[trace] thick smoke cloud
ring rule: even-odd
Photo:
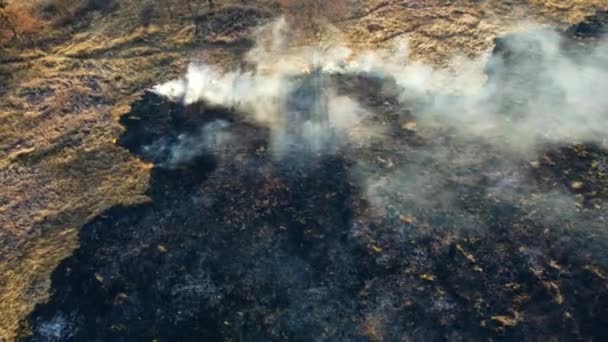
[[[393,209],[397,220],[406,207],[419,216],[440,209],[451,214],[443,220],[445,227],[477,227],[478,218],[462,207],[472,188],[482,184],[488,200],[520,202],[540,191],[522,168],[544,149],[576,143],[591,143],[607,147],[608,112],[608,41],[584,48],[574,46],[555,31],[541,29],[513,35],[497,41],[496,49],[474,59],[456,57],[442,68],[409,59],[407,43],[402,41],[390,48],[367,51],[354,51],[340,44],[328,49],[288,46],[285,34],[289,31],[283,19],[260,29],[258,44],[246,57],[251,69],[226,71],[207,65],[193,63],[183,79],[156,86],[153,91],[188,105],[200,101],[213,105],[234,108],[254,121],[270,128],[272,152],[278,159],[295,148],[300,159],[308,152],[331,153],[337,149],[347,153],[350,148],[362,150],[373,146],[377,155],[374,161],[352,152],[357,163],[351,172],[364,188],[371,205],[384,215]],[[331,81],[332,77],[354,77],[358,76],[383,80],[396,98],[398,106],[412,114],[416,124],[405,128],[415,131],[424,144],[412,148],[388,134],[386,124],[368,120],[375,108],[365,108],[360,95],[342,95]],[[561,206],[576,201],[572,196],[564,193],[561,201],[548,201],[542,214],[548,220],[558,212],[571,213],[571,208]],[[554,194],[540,197],[559,198]],[[363,96],[376,96],[380,94],[368,93]]]
[[[401,46],[396,53],[374,51],[358,56],[355,61],[342,67],[340,72],[351,73],[368,73],[395,80],[401,90],[400,99],[404,105],[412,105],[419,125],[443,125],[457,130],[462,136],[477,137],[515,152],[530,153],[545,143],[563,144],[581,142],[606,143],[605,133],[608,128],[608,98],[604,95],[608,90],[608,42],[604,41],[588,51],[577,54],[564,48],[566,42],[557,32],[548,30],[537,30],[524,34],[514,35],[504,41],[511,56],[505,58],[499,54],[492,56],[488,54],[475,60],[455,59],[449,68],[440,69],[420,63],[407,61],[407,50]]]
[[[307,48],[287,49],[285,37],[286,25],[284,20],[280,20],[260,30],[258,44],[246,57],[250,70],[225,71],[213,66],[197,63],[191,64],[184,78],[155,86],[153,91],[175,101],[182,101],[186,106],[201,101],[213,106],[232,108],[239,112],[244,113],[253,121],[271,128],[271,147],[274,155],[279,158],[294,148],[302,152],[310,152],[317,154],[335,147],[345,146],[355,140],[360,144],[375,128],[361,125],[363,120],[370,114],[352,98],[338,94],[330,79],[332,73],[328,71],[343,61],[351,52],[344,47],[325,52]]]
[[[546,144],[566,144],[582,142],[606,144],[605,132],[608,127],[608,102],[606,97],[601,95],[608,91],[607,45],[605,41],[598,46],[578,54],[565,48],[566,42],[555,31],[539,30],[525,35],[516,35],[504,41],[511,56],[502,56],[500,52],[488,62],[486,69],[489,79],[480,92],[472,96],[452,97],[435,97],[423,114],[425,118],[435,119],[453,126],[463,133],[481,137],[495,144],[502,144],[514,152],[529,153]]]
[[[250,116],[253,121],[271,127],[273,152],[279,155],[285,152],[284,148],[290,145],[302,143],[313,151],[319,151],[328,144],[339,145],[347,135],[353,135],[351,129],[358,125],[367,114],[355,101],[345,96],[338,96],[327,84],[326,76],[320,73],[300,75],[291,72],[268,74],[263,73],[234,71],[225,73],[211,66],[198,64],[194,64],[189,67],[186,77],[182,80],[173,81],[157,86],[153,90],[174,100],[181,100],[187,105],[202,101],[210,105],[233,108]]]
[[[608,72],[605,66],[608,61],[608,43],[603,43],[581,55],[570,54],[562,47],[566,44],[558,33],[548,30],[538,30],[515,36],[506,43],[517,69],[505,64],[509,59],[487,54],[477,59],[455,58],[448,68],[440,68],[409,60],[407,43],[401,42],[391,49],[355,52],[341,45],[323,50],[306,47],[288,47],[285,40],[286,25],[284,20],[280,20],[260,30],[258,45],[246,56],[253,69],[249,71],[224,71],[208,65],[192,64],[184,78],[154,87],[156,92],[188,104],[201,101],[211,104],[235,108],[251,115],[253,119],[272,128],[276,140],[273,144],[277,150],[286,144],[289,136],[285,132],[291,126],[301,126],[305,141],[316,149],[328,142],[345,142],[329,138],[328,130],[341,132],[342,138],[357,126],[366,115],[366,111],[352,98],[335,96],[336,92],[327,85],[312,85],[305,91],[314,91],[315,87],[321,87],[319,98],[310,107],[325,106],[330,125],[309,118],[296,122],[287,103],[301,85],[301,78],[319,69],[321,80],[333,74],[360,75],[371,75],[394,81],[399,88],[399,98],[403,106],[411,106],[419,127],[440,125],[453,129],[464,137],[475,137],[510,151],[530,156],[546,143],[559,143],[592,142],[606,145],[605,133],[608,127]]]

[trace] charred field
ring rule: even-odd
[[[608,288],[607,259],[608,150],[598,143],[561,144],[554,142],[541,145],[532,155],[511,153],[485,140],[462,136],[450,126],[417,124],[416,105],[399,101],[395,81],[363,73],[320,75],[340,93],[356,98],[369,113],[359,125],[384,127],[383,140],[362,144],[330,145],[316,151],[297,141],[277,158],[273,154],[273,132],[237,108],[201,102],[187,105],[147,91],[120,119],[125,131],[116,142],[151,166],[147,203],[109,208],[79,229],[79,248],[52,273],[52,294],[47,303],[39,304],[23,324],[23,339],[35,341],[74,340],[90,341],[189,340],[225,341],[324,340],[382,341],[551,340],[603,340],[608,338]],[[517,35],[499,38],[485,73],[501,85],[499,92],[517,87],[523,82],[541,82],[531,70],[542,68],[532,56],[523,58],[508,48]],[[600,14],[564,32],[567,53],[576,55],[594,43],[606,26],[605,15]],[[506,94],[499,105],[518,108]],[[180,146],[180,154],[161,146]]]

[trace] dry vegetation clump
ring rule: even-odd
[[[88,13],[92,11],[101,11],[108,12],[115,10],[119,7],[119,2],[112,0],[43,0],[36,5],[39,16],[52,22],[56,26],[60,26],[72,24],[79,21]]]
[[[2,0],[0,0],[0,46],[15,39],[37,32],[43,27],[43,22],[36,16],[33,13],[31,5],[21,2],[14,2],[8,3]]]
[[[54,27],[58,28],[66,25],[87,23],[86,17],[89,12],[96,11],[108,12],[118,8],[118,2],[114,0],[11,0],[0,0],[0,45],[4,45],[15,40],[24,38],[28,39],[34,37],[34,35],[43,35],[49,31]]]
[[[349,12],[349,5],[348,0],[336,0],[332,1],[318,0],[301,1],[299,0],[279,0],[280,7],[287,18],[293,26],[305,30],[314,30],[318,29],[319,25],[323,20],[334,21],[344,19]]]

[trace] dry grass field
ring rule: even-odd
[[[116,8],[90,7],[59,0],[7,0],[0,25],[0,181],[0,340],[16,340],[22,322],[37,304],[48,300],[51,271],[78,247],[78,230],[85,223],[108,208],[120,204],[128,205],[149,201],[145,194],[150,176],[150,166],[116,144],[116,140],[124,130],[117,120],[146,89],[181,75],[190,60],[199,59],[221,66],[237,64],[241,55],[248,49],[247,41],[252,30],[246,24],[239,28],[221,19],[203,35],[193,23],[192,15],[209,18],[208,13],[228,13],[235,8],[245,11],[250,9],[264,20],[286,13],[297,18],[301,9],[288,8],[286,1],[256,0],[216,0],[213,9],[204,1],[195,9],[186,1],[116,1]],[[608,9],[607,0],[454,0],[355,0],[344,3],[344,8],[306,12],[308,17],[330,14],[328,20],[346,43],[357,50],[389,45],[400,38],[408,39],[413,58],[437,65],[447,64],[456,55],[475,57],[491,49],[497,36],[534,22],[565,28],[599,9]],[[302,43],[314,45],[331,44],[334,37],[314,29],[301,35]],[[376,334],[370,321],[370,336]]]

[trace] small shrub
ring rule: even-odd
[[[43,27],[42,21],[38,17],[34,15],[31,7],[21,2],[11,2],[13,3],[3,5],[0,9],[0,43],[4,43],[8,40],[10,40],[35,33]]]
[[[139,11],[138,16],[139,16],[139,20],[142,26],[146,27],[150,26],[152,19],[154,16],[156,11],[154,5],[150,3],[145,3]]]
[[[87,12],[96,10],[101,11],[109,11],[114,10],[118,6],[118,2],[114,0],[87,0],[82,3],[80,10],[81,11]]]
[[[44,0],[37,6],[41,17],[52,22],[57,26],[69,25],[80,19],[91,11],[98,11],[109,12],[118,8],[119,4],[118,0]]]

